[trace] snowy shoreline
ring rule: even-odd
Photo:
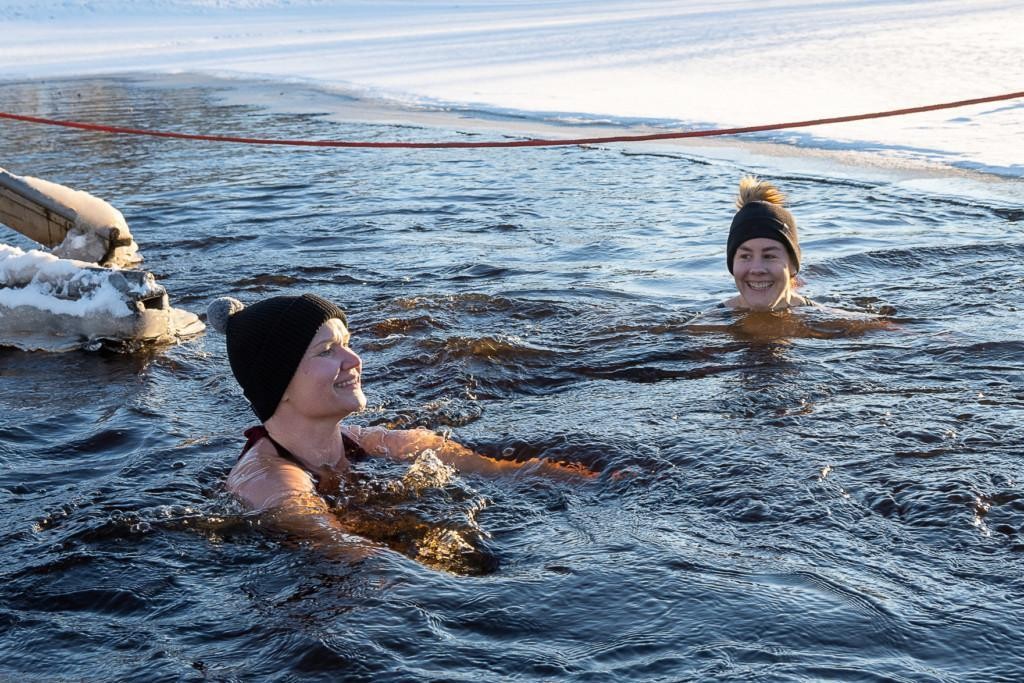
[[[535,138],[559,139],[659,132],[666,130],[637,122],[617,125],[610,121],[584,117],[578,121],[532,113],[483,111],[470,107],[402,102],[303,79],[267,79],[199,73],[155,74],[131,73],[105,77],[149,88],[212,88],[226,105],[257,106],[278,114],[315,114],[327,121],[364,123],[380,126],[395,126],[396,136],[401,129],[411,127],[437,131],[439,138],[455,131],[466,134],[468,140],[494,140]],[[742,135],[634,143],[617,143],[605,145],[632,154],[671,155],[701,163],[722,163],[765,176],[805,176],[886,186],[888,191],[911,194],[923,193],[1015,211],[1024,208],[1024,178],[953,167],[924,159],[891,158],[868,149],[799,146],[764,135]],[[79,77],[66,82],[89,82],[92,77]],[[203,130],[212,134],[230,134],[236,131]]]
[[[0,80],[61,78],[118,74],[190,74],[291,83],[352,95],[413,120],[447,111],[462,119],[472,115],[508,132],[568,122],[591,127],[672,129],[751,125],[868,112],[1019,91],[1018,26],[1024,23],[1024,6],[1005,0],[983,0],[968,7],[947,0],[838,2],[690,2],[603,0],[506,3],[472,0],[460,3],[285,0],[67,0],[54,9],[18,0],[0,0],[10,39],[0,46]],[[897,118],[783,131],[745,139],[740,145],[783,145],[836,158],[862,158],[881,167],[931,171],[949,168],[1024,179],[1024,101],[1013,101]]]

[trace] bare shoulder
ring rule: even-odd
[[[226,484],[228,490],[253,509],[261,510],[282,506],[291,496],[315,493],[313,482],[307,473],[293,463],[281,458],[273,447],[267,440],[263,439],[240,458],[229,474]]]
[[[803,295],[795,295],[792,307],[807,307],[821,310],[828,308]]]

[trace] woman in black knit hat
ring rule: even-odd
[[[776,311],[799,306],[813,305],[811,301],[796,293],[794,289],[801,258],[796,222],[791,213],[783,207],[784,195],[770,183],[748,176],[741,179],[739,193],[736,202],[737,210],[731,225],[727,245],[727,266],[734,279],[739,294],[722,304],[727,308],[757,311]]]
[[[214,328],[225,333],[230,367],[261,423],[245,432],[248,440],[226,483],[229,490],[252,510],[273,510],[277,526],[344,550],[346,556],[359,556],[369,549],[366,542],[350,535],[341,520],[331,513],[331,501],[342,494],[351,461],[380,456],[407,462],[429,448],[445,464],[460,471],[491,475],[514,471],[530,464],[529,470],[569,478],[595,476],[584,469],[536,459],[527,463],[492,460],[425,429],[393,430],[377,427],[364,428],[339,424],[343,418],[366,407],[361,384],[362,361],[349,345],[346,314],[333,303],[312,294],[272,297],[249,306],[227,296],[213,301],[208,308],[208,320]]]

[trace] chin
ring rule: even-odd
[[[332,398],[331,403],[347,414],[361,411],[365,408],[367,401],[361,387],[354,390],[342,392],[336,392]]]
[[[366,408],[367,402],[365,395],[360,388],[354,395],[354,400],[352,403],[353,407],[351,412],[361,412]]]
[[[745,294],[742,297],[748,308],[753,311],[771,311],[785,299],[784,292],[777,292],[773,291],[769,292],[758,291],[755,295]]]

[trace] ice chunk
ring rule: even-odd
[[[193,313],[170,308],[166,291],[149,272],[100,267],[87,262],[61,258],[39,250],[24,251],[16,247],[0,244],[0,343],[28,350],[66,350],[91,346],[100,340],[121,341],[172,341],[201,332],[205,327]]]

